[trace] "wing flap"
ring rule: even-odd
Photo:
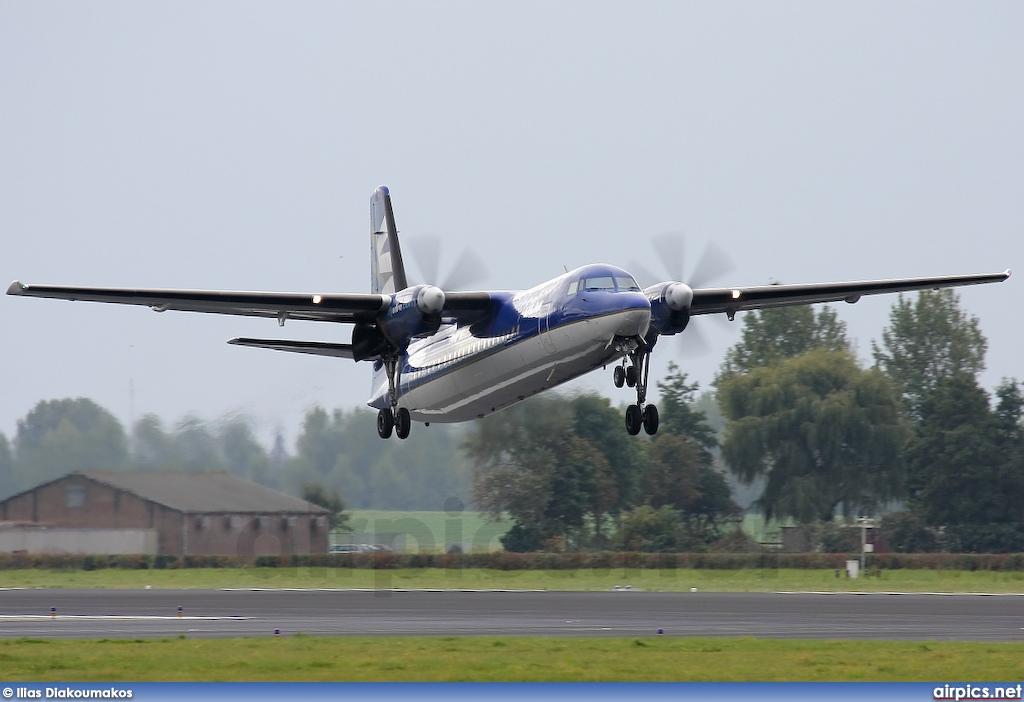
[[[194,290],[108,288],[63,286],[29,285],[16,281],[7,289],[7,294],[30,297],[138,305],[147,306],[158,312],[170,310],[289,319],[341,322],[371,321],[392,302],[390,296],[377,294],[332,294]]]
[[[922,278],[916,278],[813,284],[776,285],[741,288],[730,288],[698,289],[693,291],[693,299],[690,310],[690,315],[721,313],[734,313],[738,311],[795,305],[844,301],[854,303],[865,295],[881,294],[1001,282],[1010,277],[1011,273],[1009,269],[1001,273]]]
[[[234,338],[229,340],[227,344],[290,352],[353,359],[353,345],[329,342],[316,342],[300,341],[245,338]]]

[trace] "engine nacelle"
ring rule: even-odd
[[[413,338],[427,336],[436,332],[440,326],[441,315],[446,299],[445,294],[438,286],[428,285],[417,285],[405,289],[394,295],[390,307],[379,316],[377,326],[393,347],[404,349]]]
[[[644,291],[651,303],[651,327],[660,335],[671,335],[683,331],[689,322],[690,312],[694,294],[692,289],[689,285],[679,282],[667,282],[650,287]]]

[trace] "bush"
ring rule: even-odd
[[[887,550],[902,553],[929,553],[939,550],[939,544],[936,530],[927,526],[919,513],[912,510],[904,510],[887,514],[883,516],[879,535]]]

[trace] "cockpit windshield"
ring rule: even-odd
[[[581,287],[584,290],[590,291],[597,290],[615,290],[615,282],[612,276],[602,276],[590,277],[583,279]]]
[[[637,292],[641,290],[634,279],[627,275],[608,275],[590,276],[582,278],[569,284],[568,289],[568,294],[573,295],[580,291],[628,291]]]
[[[619,291],[639,291],[641,290],[635,280],[629,276],[616,275],[615,280]]]

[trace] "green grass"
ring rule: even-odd
[[[402,531],[408,532],[407,548],[423,551],[443,551],[447,543],[465,543],[470,551],[489,551],[501,548],[499,540],[513,525],[508,519],[495,522],[487,521],[480,513],[468,510],[454,516],[442,511],[350,510],[350,527],[357,533],[372,533]],[[334,533],[332,537],[333,542],[343,543],[348,541],[348,534]]]
[[[345,568],[214,568],[209,569],[60,571],[35,569],[0,571],[0,587],[53,588],[144,588],[148,585],[154,589],[277,588],[393,588],[591,590],[607,590],[619,585],[650,591],[687,591],[695,587],[700,591],[742,591],[761,592],[801,590],[825,591],[988,592],[1024,593],[1024,572],[1010,572],[927,570],[896,570],[884,572],[880,578],[836,578],[833,570],[702,570],[592,569],[541,571],[500,571],[485,569],[411,569],[377,570]]]
[[[6,681],[342,681],[858,681],[1019,680],[1024,676],[1024,643],[833,641],[689,638],[595,638],[437,637],[425,638],[357,637],[349,638],[296,636],[254,639],[182,639],[77,641],[61,640],[0,640],[0,663]]]

